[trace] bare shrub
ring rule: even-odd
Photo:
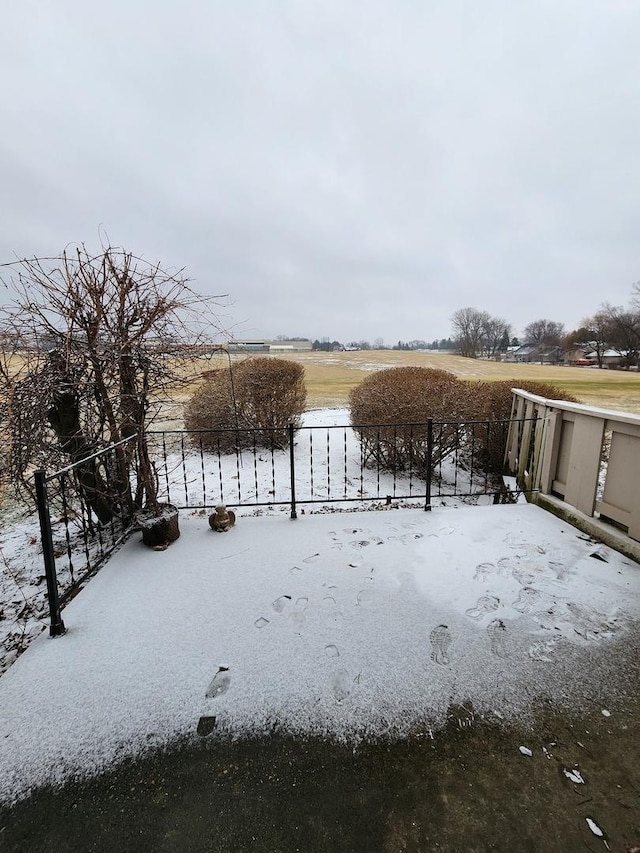
[[[304,368],[297,362],[258,356],[236,364],[229,370],[209,371],[205,382],[192,396],[185,409],[185,425],[188,430],[207,430],[193,439],[207,449],[228,452],[238,447],[254,445],[281,448],[288,445],[288,424],[299,427],[306,402],[306,388],[304,382]]]
[[[465,418],[466,384],[445,370],[410,366],[383,370],[370,375],[350,392],[350,415],[353,428],[360,438],[365,464],[374,464],[391,471],[424,470],[427,459],[427,422],[429,418],[439,422],[433,434],[433,447],[432,462],[435,466],[457,447],[459,439],[456,422]]]
[[[468,410],[472,418],[480,423],[476,423],[470,436],[474,459],[477,467],[488,473],[503,473],[505,448],[513,397],[512,389],[516,387],[547,399],[558,399],[576,403],[581,402],[572,395],[551,384],[527,380],[510,380],[475,382],[468,382]]]

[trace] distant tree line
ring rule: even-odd
[[[619,354],[621,358],[621,365],[627,367],[637,365],[640,359],[640,282],[635,282],[632,287],[631,299],[627,306],[616,306],[606,303],[593,315],[584,319],[579,328],[568,333],[562,342],[566,349],[574,348],[588,343],[600,368],[604,366],[604,355],[608,350]]]
[[[366,340],[350,341],[345,344],[336,340],[331,341],[327,338],[322,340],[315,339],[312,343],[312,349],[320,351],[358,350],[377,350],[388,349],[405,351],[432,350],[453,351],[457,344],[450,338],[444,338],[430,342],[419,339],[407,341],[400,340],[391,346],[385,346],[383,338],[377,338],[371,343]],[[305,339],[291,339],[286,340],[305,340]]]
[[[461,355],[472,358],[484,357],[494,358],[512,346],[528,347],[542,358],[546,355],[553,359],[559,360],[564,352],[574,349],[581,349],[593,355],[598,366],[603,368],[605,352],[619,355],[621,367],[638,365],[640,358],[640,281],[632,286],[631,300],[627,306],[614,306],[605,302],[594,315],[585,318],[577,329],[566,332],[563,323],[547,319],[534,320],[524,328],[522,342],[512,335],[512,327],[504,318],[492,317],[488,312],[471,307],[459,309],[451,317],[454,349]]]

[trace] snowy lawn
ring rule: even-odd
[[[99,771],[110,763],[186,735],[284,730],[357,740],[364,736],[399,736],[418,729],[426,733],[443,722],[450,703],[472,702],[474,715],[526,720],[534,700],[542,695],[561,705],[592,700],[606,709],[616,703],[616,667],[629,632],[636,630],[640,612],[640,570],[615,552],[601,550],[568,525],[532,505],[517,505],[448,509],[306,514],[293,521],[285,517],[241,517],[231,532],[213,534],[203,513],[181,514],[182,537],[163,553],[146,550],[136,534],[63,611],[68,634],[54,640],[42,634],[0,679],[0,799],[11,800],[40,784]]]

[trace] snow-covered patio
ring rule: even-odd
[[[625,641],[640,619],[640,570],[632,561],[595,545],[575,529],[533,505],[518,505],[338,513],[301,515],[295,522],[283,517],[242,517],[229,533],[213,534],[204,514],[182,515],[182,537],[164,552],[147,551],[134,536],[63,611],[68,634],[53,640],[42,634],[0,680],[0,799],[9,801],[42,784],[98,771],[117,760],[186,735],[201,736],[281,729],[357,740],[364,736],[399,736],[418,729],[427,734],[444,721],[449,706],[469,701],[472,715],[526,720],[537,697],[547,697],[559,705],[597,701],[606,715],[624,690],[624,680],[615,676],[624,663]]]

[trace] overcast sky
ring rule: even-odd
[[[0,259],[57,253],[72,241],[98,248],[102,238],[171,267],[184,267],[202,293],[229,293],[237,336],[299,335],[343,340],[430,340],[450,335],[450,316],[459,307],[474,306],[510,320],[518,333],[530,321],[547,316],[572,328],[604,302],[627,303],[640,269],[640,3],[635,0],[259,0],[117,0],[97,5],[78,0],[22,0],[2,5],[0,24]]]

